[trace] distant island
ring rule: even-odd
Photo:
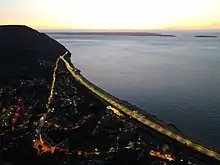
[[[176,37],[175,35],[165,34],[156,33],[144,32],[47,32],[47,34],[55,34],[70,35],[103,35],[107,36],[105,35],[112,36],[152,36],[167,37]]]
[[[208,35],[197,35],[194,37],[199,38],[218,38],[218,36]]]

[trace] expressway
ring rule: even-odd
[[[93,93],[95,94],[112,106],[117,109],[113,109],[111,110],[115,111],[118,110],[132,117],[142,123],[158,132],[159,132],[168,137],[199,152],[203,154],[213,158],[219,161],[220,161],[220,153],[217,152],[211,149],[207,148],[201,144],[192,140],[188,137],[184,136],[183,135],[173,131],[167,127],[161,125],[155,122],[146,116],[143,115],[138,112],[134,109],[128,107],[124,105],[118,100],[114,98],[108,94],[104,91],[98,88],[93,84],[86,79],[80,74],[76,68],[70,66],[70,64],[64,59],[64,55],[59,57],[65,63],[66,67],[73,77],[87,88]]]

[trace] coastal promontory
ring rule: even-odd
[[[59,56],[63,53],[67,51],[67,49],[56,41],[52,39],[45,34],[44,33],[40,33],[33,29],[26,26],[20,25],[8,25],[4,26],[0,26],[0,67],[1,83],[12,80],[18,78],[26,78],[36,76],[46,76],[47,73],[44,66],[39,67],[44,63],[54,63]]]

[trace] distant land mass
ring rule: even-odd
[[[199,38],[218,38],[218,36],[208,35],[197,35],[194,37]]]
[[[167,37],[176,37],[175,35],[165,34],[156,33],[144,32],[119,32],[115,31],[117,32],[49,32],[46,34],[55,34],[70,35],[106,35],[111,36],[115,35],[120,36],[152,36]]]

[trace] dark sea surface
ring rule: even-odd
[[[197,31],[179,32],[167,32],[162,32],[179,36],[175,38],[171,37],[124,36],[85,36],[57,34],[50,34],[50,36],[66,46],[72,52],[72,61],[75,66],[80,69],[82,74],[92,82],[117,97],[138,106],[162,120],[168,123],[172,123],[185,134],[211,147],[220,149],[220,33],[212,31],[206,33]],[[195,35],[217,35],[219,38],[194,38]]]

